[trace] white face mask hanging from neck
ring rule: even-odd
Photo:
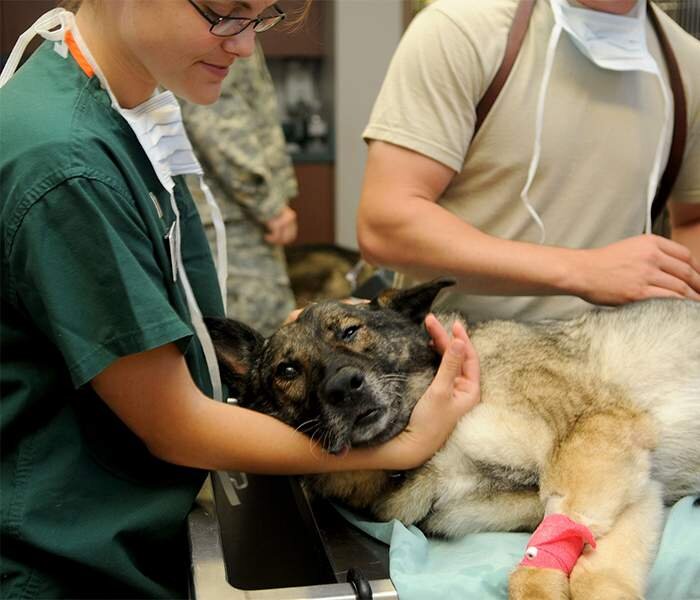
[[[195,155],[184,128],[180,108],[176,98],[169,90],[155,95],[147,101],[132,109],[125,109],[120,106],[105,77],[78,31],[73,13],[58,7],[46,13],[35,22],[30,29],[20,36],[0,76],[0,87],[4,86],[14,73],[29,42],[37,35],[54,42],[54,50],[65,59],[69,52],[64,36],[70,31],[79,49],[110,96],[112,106],[127,122],[139,141],[160,182],[168,192],[175,220],[168,236],[171,252],[173,282],[179,277],[185,293],[193,327],[203,349],[213,388],[213,396],[220,401],[223,395],[218,365],[213,345],[186,273],[181,254],[180,216],[174,196],[174,176],[188,174],[198,175],[200,186],[210,208],[216,233],[217,255],[217,275],[225,309],[227,264],[225,230],[220,210],[209,188],[203,178],[203,170]]]
[[[643,71],[655,76],[659,82],[664,103],[664,120],[647,186],[645,232],[651,233],[651,208],[661,174],[663,149],[672,120],[672,108],[671,93],[666,84],[656,61],[648,50],[646,42],[646,1],[638,0],[632,15],[619,15],[570,6],[567,0],[550,0],[555,22],[550,37],[546,54],[544,72],[537,103],[534,146],[526,183],[521,193],[521,200],[541,231],[540,244],[545,242],[545,229],[544,224],[530,202],[528,194],[539,164],[546,94],[553,66],[555,53],[562,30],[566,31],[572,41],[584,56],[600,68],[618,71]]]

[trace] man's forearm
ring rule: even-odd
[[[696,220],[696,221],[682,225],[673,226],[672,231],[671,238],[687,247],[691,252],[696,261],[700,262],[700,220]]]
[[[372,210],[360,210],[358,225],[360,248],[371,263],[386,265],[413,276],[426,279],[441,275],[451,275],[457,278],[460,289],[470,294],[513,295],[574,295],[594,304],[616,305],[647,298],[666,296],[700,299],[700,263],[689,255],[688,248],[678,242],[652,235],[640,235],[597,248],[573,249],[505,240],[485,234],[433,202],[407,195],[399,202],[395,199],[362,198],[366,206],[373,205]],[[677,228],[676,236],[696,253],[698,249],[698,226],[684,224]]]
[[[369,262],[387,266],[420,278],[449,274],[455,276],[462,291],[472,294],[511,295],[575,295],[595,304],[614,305],[659,296],[700,298],[700,266],[681,243],[652,235],[639,235],[597,248],[573,249],[506,240],[487,235],[437,204],[455,175],[450,168],[419,153],[388,143],[373,141],[369,146],[366,172],[358,215],[358,240],[363,254]],[[670,202],[671,222],[678,227],[696,223],[700,217],[698,204]],[[679,233],[687,245],[697,248],[697,230],[691,228]]]
[[[448,274],[455,276],[461,288],[477,294],[512,295],[516,294],[533,295],[576,293],[575,283],[572,279],[572,268],[576,251],[566,249],[501,239],[485,234],[438,205],[421,199],[406,198],[392,207],[401,206],[400,211],[388,210],[383,215],[381,207],[360,218],[358,227],[360,248],[370,262],[387,266],[416,277],[425,278]]]

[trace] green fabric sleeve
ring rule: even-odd
[[[23,209],[24,214],[9,246],[8,256],[10,297],[58,348],[70,372],[73,384],[78,387],[86,383],[119,357],[151,349],[192,335],[191,329],[170,305],[166,280],[170,274],[170,266],[162,257],[168,256],[164,248],[153,247],[158,243],[167,243],[140,212],[136,204],[102,181],[88,178],[74,178],[63,182]]]

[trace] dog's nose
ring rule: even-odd
[[[327,380],[324,386],[323,390],[328,401],[334,404],[339,404],[345,401],[351,394],[362,390],[365,380],[363,372],[354,367],[343,367]]]

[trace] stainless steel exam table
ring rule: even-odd
[[[214,472],[209,478],[188,518],[188,529],[191,557],[190,599],[195,600],[364,600],[368,599],[383,600],[398,599],[398,595],[388,576],[388,547],[354,528],[325,500],[310,501],[297,478],[282,476],[264,476]]]

